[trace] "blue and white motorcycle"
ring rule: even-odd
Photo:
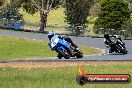
[[[78,50],[74,50],[76,49],[72,46],[71,45],[70,43],[62,39],[58,38],[58,36],[55,36],[51,38],[51,40],[50,44],[51,42],[50,47],[54,52],[55,50],[58,54],[57,58],[58,57],[60,60],[63,56],[65,59],[70,59],[68,58],[73,57],[82,58],[83,56],[83,55],[82,51],[78,48]]]

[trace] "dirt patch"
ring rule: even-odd
[[[37,68],[41,67],[50,68],[61,67],[74,66],[80,65],[84,62],[77,62],[79,63],[75,62],[12,62],[8,63],[0,63],[0,67],[7,67],[20,68],[29,68],[29,67],[33,68]]]
[[[103,65],[116,64],[127,64],[132,63],[132,62],[128,62],[126,61],[122,62],[118,62],[114,61],[116,62],[110,61],[106,62],[105,60],[105,62],[101,62],[101,61],[96,62],[92,61],[94,62],[90,61],[82,61],[78,62],[14,62],[4,63],[0,63],[0,68],[8,67],[17,68],[49,68],[64,67],[73,66],[88,65],[92,65],[90,64],[94,65],[105,64]]]

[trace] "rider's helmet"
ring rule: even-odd
[[[110,37],[110,36],[109,32],[105,32],[104,34],[104,38],[109,39]]]
[[[48,37],[50,41],[51,39],[55,34],[54,32],[53,32],[49,32]]]

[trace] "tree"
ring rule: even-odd
[[[100,0],[95,0],[95,1],[90,10],[90,16],[94,16],[94,17],[98,15],[100,11]]]
[[[131,12],[132,15],[132,0],[128,0],[129,2],[129,8]]]
[[[4,26],[11,26],[15,23],[20,23],[24,22],[24,21],[21,14],[20,14],[18,9],[16,5],[20,4],[19,3],[15,4],[16,3],[11,3],[9,4],[8,4],[1,9],[1,17],[3,18]]]
[[[22,0],[22,4],[21,5],[25,10],[27,12],[31,14],[33,14],[39,11],[40,11],[40,19],[41,17],[40,23],[40,27],[39,31],[42,32],[44,32],[46,27],[47,20],[48,14],[49,16],[49,11],[52,9],[58,8],[60,6],[61,2],[61,0]]]
[[[99,28],[103,28],[107,31],[109,29],[114,29],[118,31],[124,29],[126,24],[127,24],[129,19],[130,19],[130,12],[128,7],[128,3],[123,0],[101,0],[101,11],[98,16],[98,17],[95,22],[94,27],[94,32],[95,32],[97,33],[99,29]]]
[[[73,34],[78,35],[83,34],[85,31],[87,27],[87,22],[88,22],[87,18],[89,14],[90,10],[90,6],[93,4],[91,3],[95,0],[66,0],[65,5],[66,8],[65,13],[66,17],[65,18],[66,22],[70,25],[68,28]]]

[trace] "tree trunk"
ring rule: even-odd
[[[44,12],[40,11],[40,19],[41,17],[40,22],[40,27],[39,32],[45,32],[46,25],[47,21],[47,13],[42,13]]]

